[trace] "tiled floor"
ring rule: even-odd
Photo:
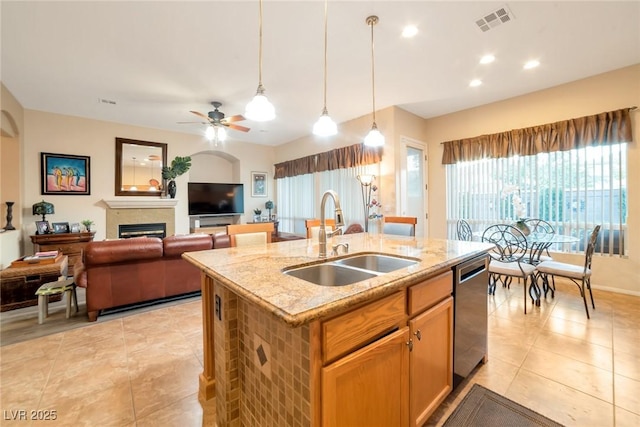
[[[86,327],[1,347],[1,425],[120,426],[194,426],[215,425],[215,405],[211,401],[203,407],[197,398],[198,376],[202,369],[201,303],[196,301],[90,325]],[[523,315],[523,295],[521,286],[515,283],[510,290],[498,288],[494,297],[489,297],[489,362],[477,369],[473,377],[453,393],[430,420],[429,425],[440,425],[475,381],[567,426],[640,426],[640,298],[595,291],[596,307],[591,319],[587,321],[576,287],[560,284],[555,300],[549,298],[527,315]],[[57,420],[48,422],[11,421],[25,410],[27,418],[55,411]]]

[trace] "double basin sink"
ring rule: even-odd
[[[391,255],[375,253],[359,254],[318,264],[310,265],[302,267],[294,267],[283,271],[284,275],[288,275],[322,286],[342,286],[373,278],[380,275],[417,264],[421,260],[412,258],[405,258]]]

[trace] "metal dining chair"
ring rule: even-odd
[[[457,221],[457,228],[456,226],[457,236],[458,240],[467,241],[471,241],[472,239],[472,231],[471,227],[468,222],[463,219],[461,219]]]
[[[496,283],[501,282],[503,286],[509,288],[513,278],[524,279],[524,313],[527,314],[527,292],[528,290],[534,304],[539,306],[540,292],[535,282],[536,267],[525,260],[528,254],[528,245],[524,234],[514,226],[505,224],[497,224],[488,227],[483,233],[481,241],[495,244],[490,253],[489,274],[489,295],[495,295]]]
[[[555,293],[555,281],[550,285],[548,279],[550,275],[552,278],[559,277],[567,278],[577,285],[583,300],[587,317],[590,318],[586,296],[586,290],[589,291],[592,306],[593,310],[595,307],[590,280],[592,272],[591,264],[596,242],[601,226],[596,224],[589,239],[585,253],[585,260],[583,266],[553,261],[544,261],[537,265],[537,270],[543,281],[543,288],[545,292],[545,297],[549,289],[552,293],[552,298]]]
[[[531,233],[535,233],[554,234],[555,230],[553,226],[548,222],[542,219],[531,218],[524,221],[529,228]],[[537,262],[548,261],[553,260],[548,248],[553,244],[549,243],[543,250],[547,255],[538,255]]]

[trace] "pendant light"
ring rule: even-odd
[[[130,186],[129,191],[137,191],[136,180],[136,157],[132,157],[133,163],[133,184],[134,185]]]
[[[324,98],[323,109],[320,117],[313,127],[313,133],[318,136],[332,136],[337,134],[337,124],[332,120],[328,114],[327,106],[327,49],[328,29],[327,31],[328,23],[328,0],[325,0],[324,19]]]
[[[259,82],[256,95],[249,104],[247,104],[244,116],[250,120],[262,122],[263,121],[269,121],[275,119],[275,110],[273,105],[268,100],[264,94],[265,90],[262,83],[262,31],[263,13],[262,0],[260,0],[259,27]]]
[[[372,76],[372,95],[373,117],[373,121],[371,129],[364,139],[364,146],[377,147],[385,145],[385,138],[379,130],[378,130],[376,122],[375,93],[375,83],[374,60],[374,32],[373,27],[379,22],[379,18],[376,16],[370,16],[366,18],[366,23],[371,29],[371,54]]]

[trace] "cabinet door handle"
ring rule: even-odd
[[[408,339],[410,340],[405,344],[407,344],[410,352],[413,350],[413,343],[412,339]]]
[[[421,338],[421,331],[419,329],[415,332],[414,333],[414,334],[420,342]]]

